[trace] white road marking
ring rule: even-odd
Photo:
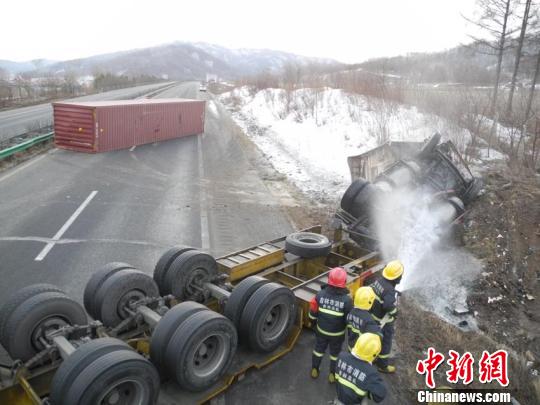
[[[128,150],[131,152],[133,152],[135,150],[136,146],[135,144],[134,146],[133,146]]]
[[[77,209],[53,237],[51,242],[47,243],[47,244],[40,253],[36,256],[35,261],[42,261],[54,246],[58,242],[62,236],[73,223],[95,196],[99,192],[94,189],[86,199]]]
[[[43,158],[47,156],[48,155],[43,155],[31,160],[25,164],[24,164],[9,172],[7,174],[0,178],[0,182],[5,180],[9,178],[28,167],[43,159]]]
[[[200,216],[201,240],[201,248],[207,250],[210,248],[209,231],[207,204],[204,169],[202,151],[202,135],[198,135],[198,160],[199,180],[201,185],[200,190],[199,196]]]

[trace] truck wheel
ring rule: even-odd
[[[95,272],[93,274],[88,281],[85,287],[83,295],[83,303],[86,310],[91,317],[95,319],[98,315],[96,309],[93,305],[96,293],[100,287],[105,281],[108,278],[113,274],[121,270],[134,268],[132,265],[120,262],[112,262],[107,264],[106,264]]]
[[[167,347],[165,361],[169,376],[174,376],[176,381],[181,387],[191,391],[200,391],[209,387],[221,378],[231,364],[237,345],[237,332],[231,321],[223,316],[207,309],[193,314],[181,324],[174,334]]]
[[[125,310],[129,305],[146,297],[158,297],[159,293],[158,288],[154,281],[151,277],[140,271],[132,269],[125,269],[112,274],[100,287],[97,291],[92,304],[96,311],[96,319],[100,320],[106,327],[113,327],[119,324],[123,320],[131,315]]]
[[[295,320],[296,314],[296,299],[293,292],[288,288],[272,282],[262,286],[253,294],[247,303],[242,314],[240,325],[240,334],[253,350],[264,352],[270,352],[277,348],[287,337]]]
[[[62,363],[55,373],[51,383],[49,400],[52,405],[61,404],[63,398],[65,398],[69,389],[80,372],[101,356],[116,350],[130,350],[130,347],[124,342],[120,340],[112,338],[100,338],[84,344],[78,348],[66,359]]]
[[[165,276],[165,289],[169,291],[179,300],[188,300],[200,302],[204,301],[205,297],[203,293],[203,284],[212,280],[217,274],[217,264],[215,260],[211,255],[196,250],[192,250],[183,253],[174,260]]]
[[[129,405],[152,405],[157,403],[160,385],[159,376],[154,366],[146,359],[131,349],[117,349],[102,354],[89,364],[76,369],[72,377],[73,383],[66,390],[58,405],[67,405],[76,404],[83,405],[106,404]]]
[[[302,258],[312,258],[325,256],[330,253],[332,245],[326,236],[320,234],[308,232],[299,232],[291,234],[286,237],[285,246],[286,251]]]
[[[43,292],[28,299],[20,304],[12,313],[6,321],[5,340],[5,347],[12,358],[26,361],[45,348],[41,341],[50,331],[69,325],[84,325],[88,322],[86,314],[81,306],[63,293],[55,292]]]
[[[351,214],[351,209],[353,205],[354,200],[356,196],[368,182],[364,179],[358,179],[353,181],[347,189],[343,195],[340,205],[342,209]]]
[[[193,314],[208,309],[203,305],[195,302],[187,301],[175,306],[165,313],[165,314],[157,324],[152,334],[150,345],[150,358],[152,362],[156,367],[160,373],[164,373],[165,352],[168,344],[177,328],[189,317]]]
[[[183,253],[187,251],[194,250],[194,248],[188,247],[179,246],[175,246],[166,251],[160,258],[157,263],[154,270],[153,276],[154,280],[158,286],[160,291],[161,295],[165,295],[170,294],[170,291],[166,291],[164,283],[166,274],[170,266],[175,259]]]
[[[236,285],[228,299],[225,306],[224,315],[233,322],[236,328],[239,328],[240,320],[242,313],[247,302],[256,290],[260,288],[263,285],[269,283],[269,280],[259,276],[251,276],[246,278]]]
[[[25,301],[34,296],[44,292],[57,292],[64,293],[64,291],[58,287],[50,284],[41,283],[27,286],[19,290],[9,297],[0,310],[0,343],[6,347],[5,336],[6,335],[5,328],[8,319],[15,309]]]
[[[356,218],[359,218],[364,215],[369,214],[374,202],[375,198],[376,187],[371,183],[367,183],[357,194],[351,206],[351,210],[348,212]]]

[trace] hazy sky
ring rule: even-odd
[[[44,58],[64,60],[117,51],[150,46],[175,41],[203,41],[235,48],[241,47],[278,49],[310,56],[330,57],[345,62],[357,62],[373,57],[394,55],[417,51],[434,51],[446,49],[467,41],[468,26],[459,13],[470,15],[474,7],[474,0],[337,0],[329,1],[273,0],[263,1],[223,0],[219,1],[197,0],[186,1],[160,0],[51,0],[47,1],[3,0],[0,9],[3,16],[0,26],[0,59],[21,60]]]

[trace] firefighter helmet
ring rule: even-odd
[[[353,355],[367,362],[372,363],[376,358],[379,354],[382,348],[382,345],[380,336],[376,334],[367,332],[369,333],[364,333],[359,336],[352,351]]]
[[[382,274],[385,279],[390,280],[394,280],[398,278],[402,275],[404,271],[404,267],[401,261],[397,260],[394,260],[389,262],[384,269]]]
[[[376,295],[374,291],[371,287],[365,286],[359,288],[356,292],[354,298],[354,306],[360,309],[369,310],[372,308]]]
[[[342,268],[341,267],[337,267],[330,270],[328,277],[328,283],[330,286],[339,287],[343,288],[346,287],[347,275],[346,271]]]

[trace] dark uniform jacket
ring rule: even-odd
[[[370,399],[376,402],[381,402],[385,397],[387,392],[386,387],[377,369],[371,364],[354,356],[353,354],[346,352],[341,352],[338,358],[336,369],[336,383],[337,396],[340,401],[346,405],[359,404],[366,396]]]
[[[316,328],[319,333],[328,336],[344,336],[346,328],[346,320],[347,314],[352,310],[352,300],[349,294],[349,290],[345,288],[339,288],[327,285],[322,287],[315,297],[311,300],[309,317],[317,323]]]
[[[371,313],[376,320],[379,321],[387,314],[391,315],[389,322],[393,322],[393,318],[397,313],[397,294],[394,283],[380,276],[375,282],[370,285],[373,289],[376,295],[376,299],[371,310]]]
[[[357,308],[353,308],[347,317],[348,341],[348,345],[351,350],[355,346],[356,341],[360,335],[367,332],[377,334],[382,337],[381,330],[379,324],[368,310]]]

